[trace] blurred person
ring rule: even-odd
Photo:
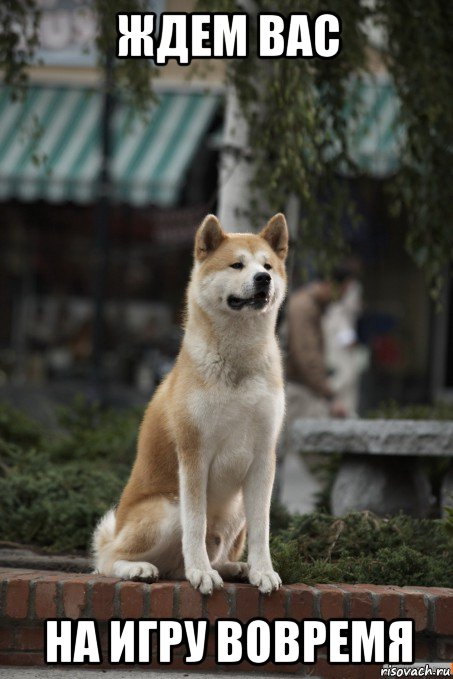
[[[351,278],[350,272],[344,268],[333,271],[332,278],[328,280],[318,279],[298,289],[290,296],[287,309],[287,427],[296,418],[346,417],[347,408],[337,395],[328,377],[323,326],[323,317],[331,303],[343,295]]]
[[[286,372],[287,379],[286,390],[286,412],[285,425],[278,450],[276,478],[273,497],[282,502],[290,511],[304,513],[313,509],[315,495],[320,489],[318,481],[305,461],[291,443],[290,434],[293,422],[300,418],[316,418],[343,417],[347,416],[347,408],[337,396],[328,378],[323,327],[323,317],[329,306],[334,300],[342,297],[352,274],[347,269],[339,269],[334,271],[331,279],[318,279],[295,290],[289,297],[286,313],[286,345],[287,349]]]
[[[358,413],[359,387],[361,375],[367,367],[368,359],[368,350],[358,342],[357,323],[363,308],[362,291],[362,284],[356,279],[351,279],[347,283],[344,293],[340,299],[332,303],[328,308],[323,319],[323,327],[327,368],[329,375],[329,383],[336,397],[345,406],[347,417],[356,417]]]

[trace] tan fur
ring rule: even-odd
[[[159,573],[166,577],[186,577],[204,594],[221,585],[221,577],[246,576],[264,592],[277,588],[281,581],[272,569],[268,548],[269,506],[275,463],[275,446],[283,415],[283,382],[280,356],[275,337],[276,316],[286,289],[285,261],[288,238],[285,217],[276,214],[260,235],[224,233],[215,217],[210,214],[197,232],[194,250],[194,266],[188,290],[184,340],[174,368],[156,392],[145,413],[139,435],[136,460],[116,511],[107,514],[96,529],[93,542],[96,565],[99,572],[125,578],[156,579]],[[235,311],[228,302],[231,297],[254,301],[254,276],[270,267],[272,282],[263,308],[254,308],[248,304]],[[249,530],[249,565],[238,563],[244,548],[246,516]],[[244,263],[242,271],[230,267],[238,260]]]
[[[231,562],[238,561],[241,557],[243,553],[245,547],[246,537],[246,529],[245,527],[238,533],[230,551],[228,557]]]

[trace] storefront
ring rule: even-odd
[[[60,374],[86,376],[91,357],[96,270],[100,253],[95,244],[100,198],[107,199],[108,211],[107,238],[108,264],[104,288],[106,329],[102,350],[118,353],[110,369],[111,378],[134,382],[140,361],[151,345],[172,356],[177,349],[177,327],[188,273],[194,231],[215,197],[217,186],[217,152],[210,146],[210,136],[220,123],[221,96],[185,87],[161,89],[157,102],[145,118],[116,98],[113,109],[109,183],[101,182],[102,94],[90,88],[32,85],[23,99],[12,102],[7,88],[0,89],[0,214],[3,226],[0,234],[1,266],[1,345],[14,371],[19,369],[24,379],[42,379]],[[132,350],[136,350],[137,359],[131,360]]]

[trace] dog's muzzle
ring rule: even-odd
[[[269,289],[271,281],[271,275],[265,272],[261,272],[254,275],[254,284],[256,289],[258,290]]]
[[[245,307],[246,307],[258,310],[262,309],[270,302],[270,292],[271,276],[265,272],[261,272],[254,275],[254,284],[255,292],[250,298],[242,298],[232,295],[228,297],[227,302],[230,308],[236,310],[240,310]]]

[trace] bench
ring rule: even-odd
[[[423,458],[453,457],[453,422],[398,420],[374,420],[356,419],[340,420],[318,419],[299,419],[294,422],[290,432],[290,444],[301,453],[330,454],[342,454],[342,459],[331,493],[331,509],[333,514],[339,516],[354,510],[368,510],[380,515],[391,515],[402,511],[414,516],[423,517],[431,513],[434,503],[431,485],[426,471],[421,463]],[[453,467],[451,463],[442,483],[441,492],[442,509],[453,504]]]

